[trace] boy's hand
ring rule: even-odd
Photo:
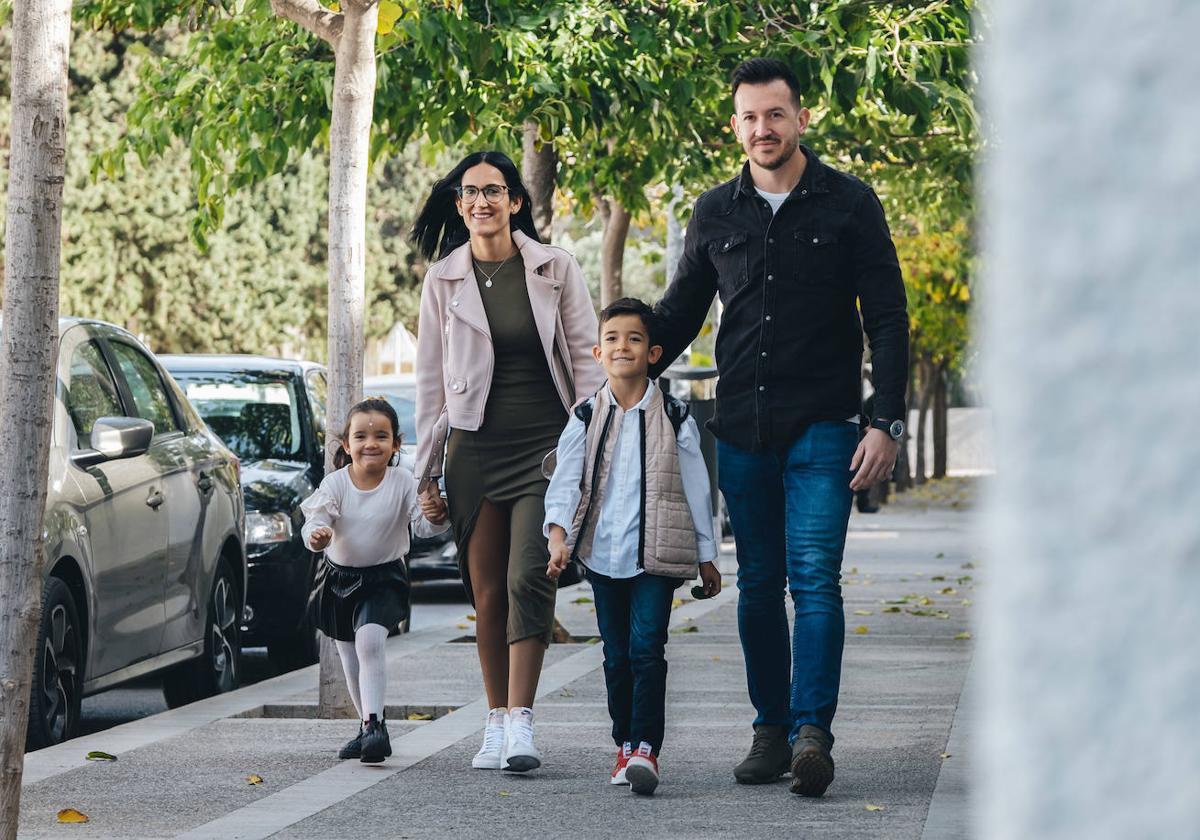
[[[720,592],[722,587],[721,576],[714,563],[710,561],[701,563],[699,569],[702,585],[706,598],[714,597]]]
[[[435,525],[441,525],[446,521],[448,513],[448,507],[445,500],[436,492],[428,489],[420,498],[420,506],[422,513],[429,522]]]
[[[331,528],[324,526],[314,529],[310,537],[310,548],[314,551],[322,551],[328,546],[331,541],[333,536],[333,532]]]
[[[547,568],[547,576],[556,581],[567,568],[570,561],[569,551],[567,547],[565,530],[559,525],[550,525],[549,548],[550,556]]]

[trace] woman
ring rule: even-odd
[[[549,552],[542,530],[546,481],[541,469],[543,458],[555,447],[572,405],[601,387],[604,373],[590,355],[599,327],[579,265],[568,252],[540,244],[525,187],[512,160],[497,151],[470,154],[434,186],[411,232],[425,258],[443,257],[429,268],[424,281],[418,333],[417,384],[417,463],[425,509],[436,513],[442,503],[436,489],[446,437],[445,478],[448,505],[464,585],[476,611],[477,646],[489,707],[482,747],[473,760],[473,767],[523,772],[541,766],[540,754],[533,742],[533,704],[544,655],[553,630],[556,583],[545,575]]]

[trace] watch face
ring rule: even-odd
[[[894,439],[897,440],[901,438],[904,432],[905,426],[904,422],[900,420],[894,420],[889,429],[890,436]]]

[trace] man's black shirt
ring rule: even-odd
[[[785,450],[814,422],[847,419],[861,413],[861,375],[864,327],[871,347],[876,418],[904,419],[908,347],[906,298],[897,257],[880,201],[872,190],[858,179],[824,165],[810,149],[800,146],[808,162],[800,182],[773,216],[768,202],[756,193],[747,162],[740,176],[703,194],[697,201],[688,226],[683,253],[675,278],[656,307],[655,340],[665,351],[650,375],[656,376],[695,338],[716,293],[724,306],[716,342],[716,361],[719,373],[715,418],[708,424],[717,437],[747,451]]]

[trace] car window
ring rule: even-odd
[[[383,388],[371,388],[372,395],[382,396],[397,412],[404,445],[414,445],[416,436],[415,425],[415,386],[394,385]]]
[[[311,371],[307,377],[307,386],[315,422],[319,447],[323,448],[325,435],[327,411],[326,407],[327,389],[326,377],[319,371]]]
[[[153,422],[156,436],[180,430],[160,375],[154,364],[138,349],[124,342],[110,340],[109,345],[132,395],[136,416]]]
[[[303,443],[294,380],[285,376],[247,372],[186,372],[175,372],[174,377],[190,401],[214,433],[245,462],[268,460],[304,460]]]
[[[69,385],[66,391],[66,407],[75,429],[80,448],[91,448],[90,433],[95,422],[99,417],[124,415],[116,382],[98,345],[89,341],[77,346],[71,356],[69,371]]]

